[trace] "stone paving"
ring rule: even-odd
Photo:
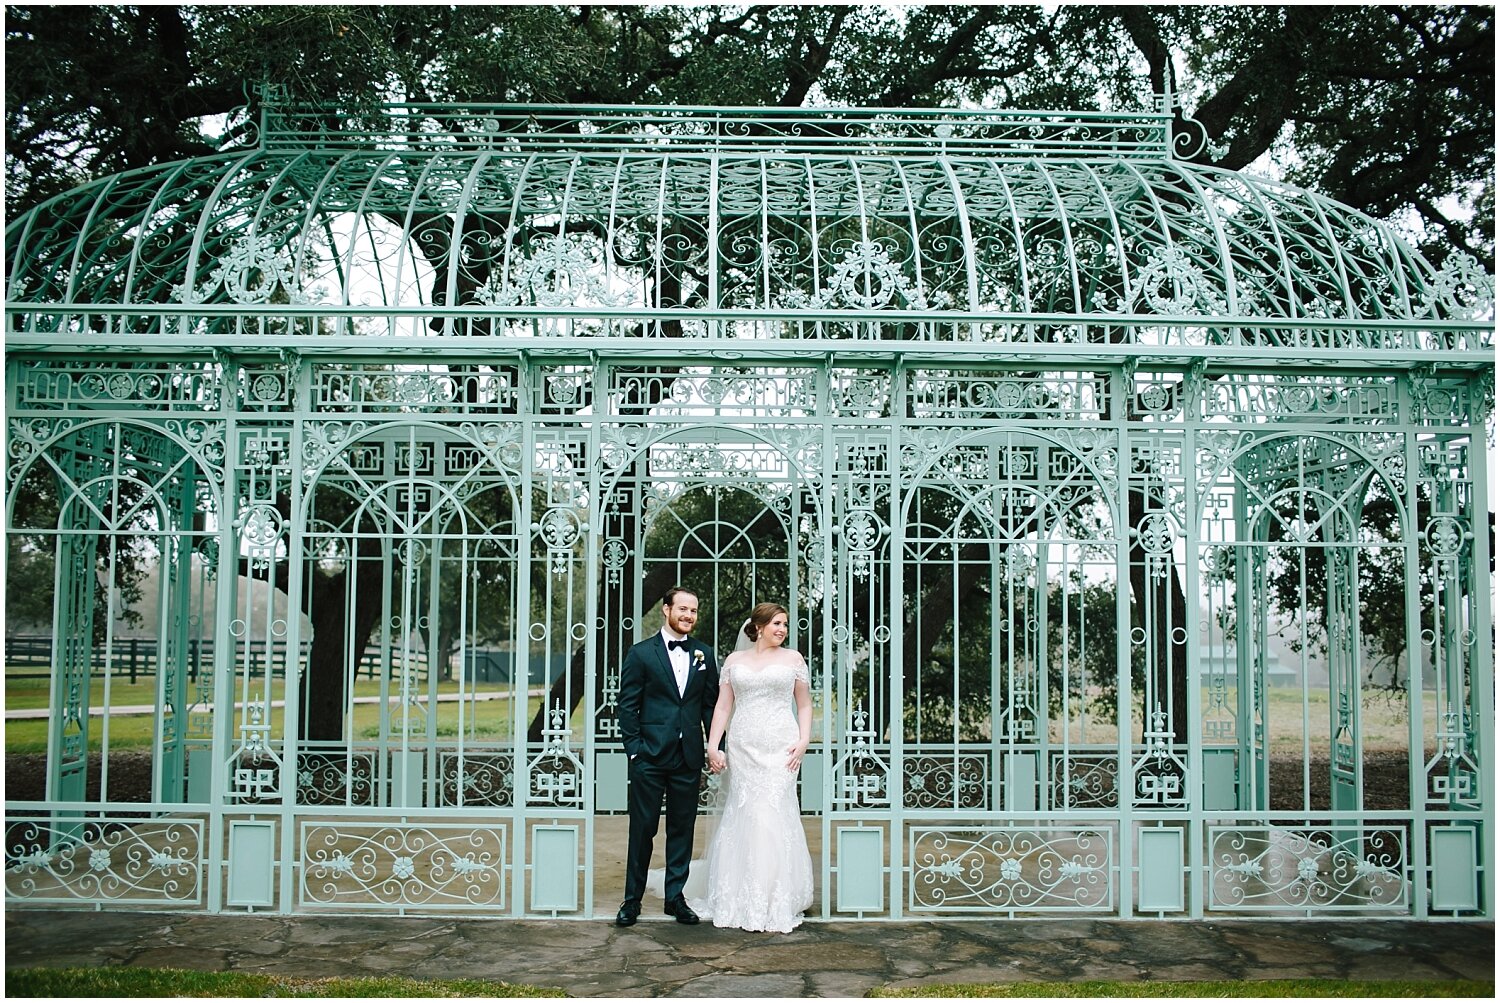
[[[270,973],[309,978],[395,974],[419,979],[484,978],[559,987],[576,997],[862,997],[870,988],[945,982],[1332,978],[1495,979],[1494,924],[1387,921],[1181,921],[1037,920],[965,922],[809,923],[790,934],[759,934],[682,926],[665,917],[645,916],[635,928],[617,929],[608,921],[526,921],[426,918],[210,915],[6,910],[6,967],[120,965]]]

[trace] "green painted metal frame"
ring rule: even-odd
[[[822,830],[822,918],[1084,914],[1163,917],[1248,914],[1493,917],[1493,653],[1485,589],[1494,281],[1456,254],[1436,269],[1386,227],[1312,193],[1187,162],[1200,138],[1172,115],[401,105],[362,120],[268,101],[255,148],[105,179],[39,207],[7,228],[7,528],[14,545],[52,546],[58,578],[47,801],[7,804],[7,902],[153,907],[593,916],[597,811],[619,807],[611,695],[621,647],[650,621],[651,598],[635,585],[692,571],[722,649],[749,599],[786,598],[813,668],[819,723],[803,793]],[[86,570],[145,526],[160,566],[152,803],[133,807],[85,793],[91,679],[115,677]],[[1365,808],[1358,567],[1397,556],[1406,571],[1406,805]],[[1311,683],[1303,663],[1299,800],[1272,807],[1269,574],[1296,574],[1328,595],[1300,612],[1307,641],[1329,646],[1327,799],[1312,793]],[[311,620],[328,601],[374,624],[377,724],[355,733],[356,656],[345,651],[339,738],[302,741],[286,722],[316,714],[327,681],[300,687]],[[508,675],[480,679],[478,645],[459,642],[454,693],[438,679],[451,632],[509,639]],[[1387,504],[1402,524],[1395,541],[1358,528],[1365,504]],[[318,595],[321,581],[366,567],[371,588]],[[190,681],[193,642],[212,640],[213,672]],[[1115,667],[1114,692],[1093,693],[1098,659]],[[48,485],[73,505],[26,507]],[[535,694],[554,709],[530,727]]]

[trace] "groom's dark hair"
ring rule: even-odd
[[[675,602],[676,596],[680,593],[684,593],[698,595],[692,590],[680,585],[676,585],[664,592],[661,605],[664,607],[671,607]]]

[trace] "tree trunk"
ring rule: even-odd
[[[1130,583],[1134,609],[1132,626],[1145,626],[1147,603],[1153,603],[1154,621],[1163,627],[1169,622],[1181,630],[1182,640],[1173,639],[1167,632],[1160,632],[1152,649],[1153,661],[1147,663],[1146,671],[1162,683],[1170,677],[1172,697],[1166,710],[1170,729],[1174,741],[1185,745],[1188,739],[1189,682],[1187,636],[1187,602],[1181,581],[1180,570],[1174,562],[1170,565],[1164,587],[1152,591],[1149,586],[1146,552],[1132,533],[1129,553]],[[1129,490],[1129,528],[1137,527],[1148,513],[1148,497],[1145,490]],[[1146,730],[1152,730],[1151,714],[1154,708],[1142,706]]]
[[[300,741],[342,742],[349,695],[346,689],[347,669],[358,667],[383,609],[382,563],[378,558],[379,541],[365,541],[365,549],[377,549],[377,555],[363,555],[363,560],[352,560],[345,570],[332,577],[321,578],[315,573],[308,577],[313,635],[306,667],[299,684],[302,717],[296,725]],[[351,619],[347,608],[349,588],[356,589]]]

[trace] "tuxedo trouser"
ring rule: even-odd
[[[655,839],[663,812],[662,808],[665,797],[666,840],[665,847],[665,901],[670,902],[681,894],[687,879],[692,852],[699,794],[700,771],[685,764],[680,748],[673,749],[670,762],[650,762],[640,755],[631,761],[629,771],[629,835],[624,901],[639,903],[644,892]]]

